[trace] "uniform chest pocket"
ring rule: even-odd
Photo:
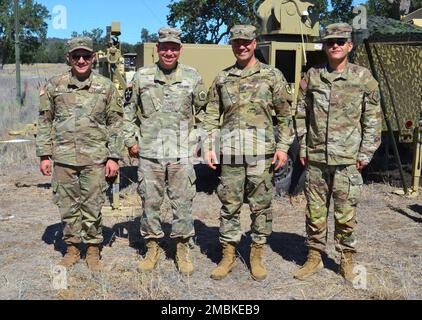
[[[156,88],[143,88],[145,89],[140,89],[139,96],[141,110],[142,114],[144,117],[148,117],[155,112],[159,110],[160,110],[160,105],[161,101]]]
[[[180,113],[186,116],[191,113],[192,103],[192,91],[189,85],[178,84],[176,85],[169,85],[163,87],[163,100],[161,112],[173,112]]]
[[[342,108],[349,119],[355,120],[359,120],[361,116],[362,110],[362,104],[363,94],[360,88],[352,86],[350,87],[345,87],[342,91],[338,93],[338,99]]]
[[[105,90],[104,92],[94,94],[92,99],[92,109],[90,113],[90,117],[97,122],[101,124],[105,124],[106,120],[106,112],[107,98]]]
[[[73,115],[77,100],[75,94],[67,91],[56,91],[52,93],[52,98],[54,102],[54,118],[60,121],[61,119],[66,118],[72,115]]]
[[[225,108],[227,108],[233,105],[238,103],[238,93],[239,89],[238,88],[238,84],[234,81],[227,81],[223,83],[222,82],[220,89],[220,93],[222,101],[223,104]]]

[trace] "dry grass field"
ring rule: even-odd
[[[161,245],[163,253],[157,269],[150,273],[136,272],[137,263],[145,251],[145,244],[139,233],[139,219],[104,217],[104,244],[102,255],[106,271],[100,274],[94,274],[88,270],[83,260],[67,272],[68,290],[55,290],[52,268],[61,258],[65,247],[61,239],[61,228],[58,210],[52,203],[50,179],[41,176],[38,170],[34,142],[24,144],[0,144],[0,215],[13,214],[16,218],[0,222],[0,299],[126,299],[130,300],[161,299],[215,299],[278,300],[327,299],[367,300],[376,299],[422,299],[422,196],[410,199],[392,195],[396,183],[367,181],[358,211],[358,224],[357,235],[359,252],[357,256],[363,281],[360,289],[347,285],[338,274],[339,255],[334,251],[332,211],[330,216],[327,253],[324,257],[325,269],[307,281],[294,280],[291,273],[306,260],[305,233],[305,200],[303,196],[275,198],[273,208],[274,221],[273,232],[265,249],[265,262],[269,271],[269,278],[263,282],[253,282],[249,272],[249,214],[247,204],[242,208],[242,228],[244,235],[238,250],[238,266],[224,281],[214,281],[209,277],[212,269],[221,258],[218,240],[219,212],[220,204],[215,192],[207,192],[200,186],[207,186],[214,181],[209,175],[201,174],[193,209],[196,232],[192,252],[196,272],[190,277],[180,276],[174,265],[175,243],[166,237]],[[9,139],[7,131],[35,120],[37,112],[38,84],[53,75],[66,69],[63,65],[38,65],[23,69],[23,83],[27,83],[24,107],[18,108],[14,102],[14,74],[11,65],[0,72],[0,140]],[[134,184],[129,184],[121,194],[123,204],[138,204]],[[171,210],[166,200],[162,209],[167,234],[171,221]],[[125,169],[125,175],[134,179],[134,167]]]

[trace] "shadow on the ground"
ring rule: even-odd
[[[63,254],[63,256],[66,251],[67,246],[66,244],[62,239],[63,235],[62,230],[62,224],[60,223],[56,223],[58,224],[51,225],[46,228],[43,235],[42,234],[42,239],[46,244],[50,245],[54,245],[54,249],[59,252]]]
[[[390,205],[388,207],[392,210],[414,221],[417,223],[422,223],[422,218],[416,217],[415,217],[411,215],[405,211],[403,209],[394,207]],[[418,213],[421,214],[421,212],[416,210],[421,210],[420,206],[416,205],[411,205],[413,206],[409,206],[409,208]],[[419,208],[414,208],[415,206]]]
[[[421,205],[413,204],[415,205],[410,205],[409,208],[410,209],[416,213],[420,214],[421,216],[422,214],[422,207]]]
[[[201,253],[205,254],[213,263],[219,263],[221,259],[221,246],[219,242],[219,227],[210,227],[206,225],[206,224],[199,220],[195,220],[194,224],[196,236],[196,244],[199,246]]]
[[[140,232],[140,217],[136,218],[136,219],[128,221],[115,224],[112,228],[103,228],[104,246],[108,246],[112,247],[117,237],[118,238],[128,239],[129,243],[129,246],[137,250],[140,255],[144,255],[146,252],[146,241],[142,236]],[[171,232],[171,224],[167,223],[162,223],[162,229],[165,234],[164,238],[158,240],[160,246],[165,253],[167,259],[174,259],[176,250],[176,241],[170,238],[169,236]]]
[[[51,183],[46,183],[42,184],[37,184],[37,185],[36,187],[40,189],[50,189],[51,187]]]
[[[297,234],[281,232],[273,232],[269,238],[268,242],[272,250],[280,255],[284,260],[296,263],[298,266],[302,266],[307,259],[308,249],[305,243],[305,238]],[[338,272],[338,266],[336,262],[325,253],[322,253],[322,258],[324,263],[324,267],[335,272]]]
[[[198,164],[194,166],[197,179],[196,182],[196,191],[206,193],[211,195],[215,192],[217,187],[219,183],[219,177],[221,173],[221,166],[217,166],[217,170],[210,169],[207,165],[203,164]]]
[[[49,245],[54,245],[54,250],[59,252],[63,255],[66,253],[67,245],[63,240],[62,223],[56,223],[58,224],[51,225],[46,228],[42,236],[42,241]],[[114,241],[116,236],[121,237],[127,237],[129,236],[124,234],[124,228],[127,228],[127,224],[129,224],[129,230],[131,230],[133,236],[133,231],[137,227],[132,227],[133,221],[132,221],[120,224],[117,224],[111,229],[107,227],[103,227],[103,234],[104,240],[102,246],[111,246]],[[84,252],[86,245],[84,244],[79,245],[79,249]],[[141,239],[140,235],[138,236],[129,237],[129,239]],[[136,247],[134,242],[130,246]],[[84,257],[84,254],[81,255]]]
[[[307,254],[308,250],[305,244],[305,238],[296,234],[281,232],[273,232],[268,239],[268,245],[273,251],[281,256],[284,260],[294,262],[300,266],[304,264],[307,258]],[[201,253],[205,254],[212,262],[216,264],[219,263],[222,257],[222,250],[219,241],[219,227],[210,227],[199,220],[195,220],[196,243],[200,247]],[[250,231],[246,235],[242,235],[241,241],[237,247],[237,251],[249,268],[250,266],[250,248],[251,242]],[[334,260],[323,253],[322,256],[325,268],[337,272],[338,270],[338,266]]]
[[[121,190],[125,188],[126,188],[132,184],[136,184],[138,181],[138,167],[136,166],[125,166],[120,168],[120,188]]]
[[[116,224],[111,228],[104,227],[103,232],[104,240],[103,245],[112,247],[114,242],[115,242],[116,238],[121,238],[129,240],[129,246],[141,252],[143,249],[145,252],[145,243],[143,238],[140,233],[140,218],[138,217],[133,220],[122,222]]]

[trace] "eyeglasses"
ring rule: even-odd
[[[339,46],[343,46],[349,41],[345,39],[331,39],[333,40],[328,40],[324,43],[329,47],[335,46],[333,45],[336,44]]]
[[[77,61],[79,61],[81,57],[86,61],[90,61],[92,59],[93,55],[91,54],[72,54],[71,56],[72,60]]]
[[[173,52],[177,52],[181,50],[181,46],[177,44],[173,45],[163,44],[159,44],[158,49],[158,51],[166,52],[169,51]]]

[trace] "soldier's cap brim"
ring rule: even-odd
[[[332,34],[334,35],[328,35],[323,37],[322,40],[324,41],[330,39],[351,39],[351,35],[348,36],[344,35],[338,35]]]
[[[160,43],[170,42],[178,44],[182,44],[181,40],[176,39],[172,37],[165,37],[167,38],[162,38],[157,41]]]
[[[84,50],[89,52],[92,53],[94,52],[93,49],[85,46],[77,46],[79,47],[72,48],[72,49],[67,52],[70,53],[71,53],[77,50]]]
[[[251,41],[255,39],[255,37],[241,36],[236,36],[231,38],[230,37],[230,42],[236,40],[247,40]]]

